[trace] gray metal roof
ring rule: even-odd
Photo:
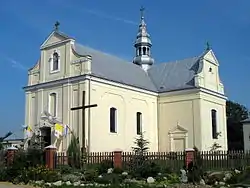
[[[250,118],[247,119],[242,121],[243,125],[245,123],[250,123]]]
[[[156,87],[158,92],[163,92],[176,90],[192,88],[194,87],[194,78],[195,74],[199,71],[202,65],[199,60],[199,57],[193,57],[195,58],[191,58],[173,62],[156,64],[151,67],[148,71],[149,76]]]
[[[152,91],[156,91],[156,87],[155,86],[152,82],[150,78],[145,71],[142,70],[139,66],[121,59],[117,57],[107,54],[79,44],[75,43],[75,49],[74,49],[78,54],[83,55],[90,55],[92,56],[92,60],[91,73],[95,76],[116,82],[133,86],[140,88],[145,89]]]
[[[83,55],[92,55],[92,74],[95,76],[116,82],[152,91],[157,92],[164,92],[183,89],[194,88],[194,75],[201,70],[202,66],[199,60],[201,56],[168,63],[161,63],[155,64],[146,72],[139,66],[121,59],[117,57],[107,54],[79,44],[75,42],[74,49],[78,54]]]

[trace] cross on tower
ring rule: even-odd
[[[56,32],[59,28],[60,23],[58,21],[57,20],[55,24],[54,24]]]
[[[207,40],[206,45],[206,49],[208,52],[211,48],[209,42]]]
[[[86,133],[85,132],[85,109],[88,108],[97,107],[97,104],[89,105],[85,105],[85,91],[83,91],[82,96],[82,106],[76,107],[71,108],[72,111],[77,110],[82,110],[82,147],[84,152],[86,151],[85,142]]]
[[[141,15],[142,20],[144,18],[144,14],[145,8],[142,6],[140,9]]]

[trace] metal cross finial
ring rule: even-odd
[[[142,20],[144,17],[144,13],[145,9],[142,5],[140,9],[141,15]]]
[[[54,24],[55,27],[56,32],[59,28],[60,23],[59,23],[60,22],[56,21],[55,26]]]
[[[207,51],[211,49],[210,46],[209,42],[207,40],[206,45],[206,49]]]

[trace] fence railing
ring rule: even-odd
[[[200,159],[202,164],[202,168],[205,170],[226,170],[238,168],[243,168],[250,165],[250,152],[236,151],[217,151],[213,152],[209,151],[202,151],[197,153]],[[168,168],[174,171],[178,171],[184,166],[185,156],[185,152],[147,152],[144,156],[147,160],[155,163],[159,165],[163,168]],[[113,161],[114,156],[113,152],[94,152],[84,156],[85,160],[85,164],[90,165],[97,165],[104,161]],[[132,160],[136,155],[135,153],[131,152],[123,152],[122,157],[123,165],[124,169],[128,169]],[[57,157],[56,162],[58,167],[64,165],[68,165],[69,157],[64,153],[57,153]]]

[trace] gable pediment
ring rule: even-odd
[[[57,31],[53,31],[42,44],[40,48],[42,48],[55,44],[62,42],[66,40],[69,40],[73,38],[69,37],[68,36]]]
[[[219,63],[213,51],[211,50],[209,50],[204,56],[203,58],[208,61],[216,65],[219,65]]]
[[[30,70],[29,68],[29,73],[31,74],[36,73],[40,71],[40,58],[35,65],[34,64],[34,68],[33,66]]]
[[[188,131],[184,128],[179,125],[175,126],[174,128],[169,131],[169,134],[186,134]]]

